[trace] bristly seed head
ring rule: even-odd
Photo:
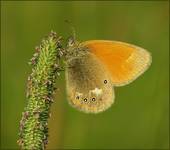
[[[60,76],[60,74],[61,73],[57,72],[57,76]]]
[[[20,140],[17,140],[18,145],[21,146],[23,145],[23,139],[18,139]]]
[[[29,117],[29,113],[30,112],[26,111],[21,114],[23,114],[23,118],[26,119]]]
[[[54,69],[58,69],[59,68],[59,64],[55,63],[54,65]]]
[[[62,48],[59,48],[57,55],[58,58],[60,58],[64,55],[63,50]]]
[[[48,132],[47,123],[48,119],[50,116],[50,112],[49,112],[51,104],[53,101],[52,95],[56,89],[55,84],[57,76],[58,78],[59,73],[61,70],[61,65],[59,60],[65,55],[64,49],[62,48],[61,39],[55,32],[51,31],[50,35],[42,40],[41,45],[36,47],[35,49],[36,53],[33,56],[30,62],[31,65],[32,63],[32,72],[30,76],[28,77],[27,92],[28,105],[25,109],[25,111],[22,116],[22,118],[20,122],[20,131],[18,143],[21,147],[21,149],[44,149],[48,141],[47,142]]]
[[[38,46],[35,47],[36,52],[40,53],[38,52],[40,52],[40,47]]]

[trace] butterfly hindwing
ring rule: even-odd
[[[71,105],[76,108],[87,113],[97,113],[106,110],[114,101],[114,93],[110,75],[107,71],[103,65],[96,57],[96,56],[90,53],[88,53],[80,57],[76,57],[69,60],[67,63],[66,77],[67,87],[68,100]]]

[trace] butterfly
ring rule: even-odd
[[[147,70],[151,64],[152,60],[151,54],[146,50],[140,47],[130,44],[124,42],[104,40],[93,40],[87,41],[80,43],[70,39],[67,49],[66,65],[67,65],[65,74],[66,78],[66,86],[69,104],[75,108],[86,113],[97,113],[102,112],[108,109],[114,102],[115,96],[114,91],[114,87],[127,85],[133,81]]]

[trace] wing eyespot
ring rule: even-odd
[[[84,102],[87,102],[87,98],[84,98]]]
[[[92,100],[93,101],[95,101],[97,99],[93,97]]]
[[[107,84],[107,80],[104,80],[104,84]]]

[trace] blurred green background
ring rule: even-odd
[[[18,137],[19,122],[26,103],[25,93],[27,77],[31,71],[31,67],[27,63],[34,53],[34,47],[39,44],[42,38],[52,30],[56,31],[57,33],[65,38],[71,34],[69,26],[63,21],[67,19],[71,21],[76,29],[76,35],[78,40],[83,41],[93,39],[100,39],[117,40],[135,44],[144,48],[151,52],[153,57],[153,62],[150,68],[146,73],[133,83],[123,87],[115,88],[116,98],[115,104],[108,110],[100,114],[95,115],[79,112],[68,105],[66,95],[64,73],[62,74],[61,78],[58,82],[59,92],[57,92],[55,101],[52,107],[52,116],[49,121],[49,140],[48,149],[71,149],[75,148],[94,149],[92,148],[101,149],[169,149],[169,81],[169,12],[168,1],[109,1],[105,2],[85,1],[42,1],[29,1],[21,2],[3,1],[1,4],[1,149],[18,149],[16,142]]]

